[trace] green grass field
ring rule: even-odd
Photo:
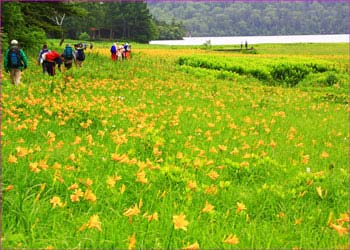
[[[349,139],[348,44],[257,45],[257,54],[218,52],[197,47],[171,47],[134,44],[132,60],[113,62],[109,57],[109,43],[100,43],[87,53],[83,68],[60,72],[54,77],[43,75],[34,55],[30,58],[30,65],[22,77],[23,84],[18,87],[11,85],[8,74],[3,74],[2,99],[2,248],[80,249],[85,248],[168,248],[207,249],[211,248],[262,249],[346,249],[350,248],[349,231]],[[325,63],[333,76],[330,81],[328,72],[320,74],[309,72],[293,87],[287,87],[282,81],[271,84],[252,75],[252,69],[265,67],[267,62],[287,65],[298,60]],[[218,65],[226,60],[241,65],[245,71],[239,73],[221,68],[216,69],[178,65],[179,58],[189,56],[197,58],[212,58]],[[51,41],[52,48],[58,41]]]

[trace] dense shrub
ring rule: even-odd
[[[340,73],[333,71],[326,71],[328,72],[318,73],[311,73],[300,82],[299,85],[303,87],[307,87],[309,86],[314,87],[318,87],[337,86],[346,88],[349,82],[349,75],[348,75],[344,73]]]
[[[325,85],[331,86],[338,82],[337,73],[327,62],[320,60],[315,62],[308,59],[304,59],[300,60],[288,58],[278,58],[273,59],[254,57],[249,57],[245,58],[239,57],[211,57],[200,55],[195,56],[184,56],[179,58],[177,62],[180,65],[185,65],[196,68],[203,68],[211,70],[215,70],[236,73],[236,74],[252,76],[264,82],[274,85],[282,85],[292,87],[296,86],[298,84],[310,74],[318,74],[328,72],[334,72],[328,74],[325,79],[321,79]]]
[[[90,39],[90,37],[87,32],[82,32],[79,36],[79,40],[81,40],[86,41]]]
[[[294,86],[298,84],[298,82],[302,80],[309,72],[307,68],[301,65],[280,64],[280,65],[273,66],[271,73],[273,79],[279,82],[283,82],[289,86]]]

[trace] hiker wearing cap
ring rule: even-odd
[[[42,57],[43,62],[45,65],[47,69],[47,71],[50,76],[54,76],[56,74],[55,69],[56,63],[58,66],[58,70],[61,71],[61,65],[63,62],[60,54],[57,52],[53,50],[43,54]]]
[[[64,57],[64,62],[65,68],[69,69],[72,67],[73,59],[75,62],[76,58],[75,60],[75,54],[73,48],[69,45],[71,44],[67,44],[65,48],[63,53],[62,54],[63,59]]]
[[[22,49],[19,48],[17,40],[12,40],[9,49],[6,51],[4,61],[5,70],[6,72],[10,72],[11,83],[17,85],[20,83],[21,74],[22,70],[27,68],[28,64],[26,55],[25,54]]]
[[[117,45],[115,42],[111,47],[110,51],[111,53],[111,57],[114,62],[117,58]]]
[[[82,64],[85,59],[84,47],[82,43],[78,44],[77,43],[77,46],[75,46],[76,51],[75,54],[75,58],[76,58],[75,62],[77,67],[82,67]]]
[[[130,59],[131,57],[131,45],[127,43],[126,43],[124,47],[125,53],[125,59]]]
[[[38,59],[37,62],[38,60],[38,65],[42,64],[40,65],[42,65],[43,73],[45,74],[47,71],[46,64],[43,63],[43,59],[42,56],[45,52],[46,53],[50,51],[48,48],[47,44],[44,44],[42,48],[39,53]]]

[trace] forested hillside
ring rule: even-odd
[[[291,35],[314,34],[343,34],[348,33],[348,19],[349,4],[344,2],[311,2],[307,1],[303,2],[211,2],[165,2],[149,1],[148,7],[152,15],[157,19],[164,21],[171,22],[174,18],[178,21],[182,22],[189,35],[196,36],[217,36],[272,35]]]
[[[180,39],[186,34],[180,23],[173,21],[169,23],[155,20],[150,13],[145,1],[127,2],[129,1],[101,2],[31,2],[17,1],[15,2],[5,2],[1,4],[2,36],[2,44],[6,47],[10,40],[15,39],[20,41],[21,46],[26,47],[36,46],[44,42],[46,38],[60,38],[62,42],[66,38],[85,40],[116,40],[133,41],[145,43],[153,39]]]

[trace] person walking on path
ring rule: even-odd
[[[77,60],[75,58],[75,54],[73,48],[69,45],[71,44],[67,44],[62,55],[62,56],[64,59],[64,65],[66,69],[70,69],[72,66],[73,61]]]
[[[15,85],[17,85],[20,83],[21,75],[22,70],[27,68],[28,64],[27,58],[25,54],[22,49],[19,48],[17,40],[12,40],[9,48],[6,52],[4,60],[5,71],[10,73],[11,83]]]
[[[76,57],[76,66],[78,67],[82,67],[82,64],[85,59],[85,55],[84,50],[85,49],[82,43],[78,44],[77,44],[75,48],[76,48],[75,59]]]
[[[115,42],[111,47],[110,51],[111,53],[111,57],[113,61],[116,61],[117,57],[117,45]]]
[[[43,54],[42,57],[43,62],[45,65],[47,69],[47,71],[50,76],[54,76],[56,74],[55,69],[56,64],[58,64],[58,70],[61,71],[61,65],[63,62],[60,54],[54,50]]]
[[[122,54],[123,56],[123,46],[119,46],[117,49],[117,60],[122,60],[123,58]]]
[[[42,65],[43,73],[43,74],[47,73],[46,63],[45,65],[43,62],[42,56],[45,52],[46,53],[51,51],[49,50],[47,44],[44,44],[42,48],[39,53],[38,60],[38,65],[42,64],[40,65]]]

